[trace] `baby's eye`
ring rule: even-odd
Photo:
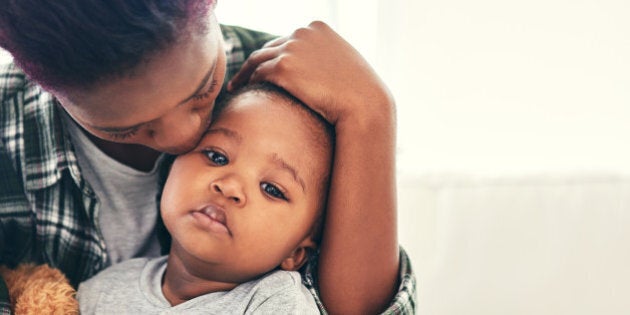
[[[262,184],[261,182],[261,187],[264,192],[274,198],[285,200],[288,200],[279,188],[278,188],[272,184],[264,182]]]
[[[228,158],[223,154],[216,151],[215,150],[207,149],[208,150],[203,150],[203,152],[209,160],[212,163],[219,166],[223,166],[228,164],[229,162]]]

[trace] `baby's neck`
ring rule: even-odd
[[[163,276],[162,283],[162,291],[164,296],[171,305],[174,306],[182,303],[199,296],[210,293],[231,290],[236,287],[239,283],[228,283],[210,280],[199,276],[187,269],[185,264],[175,255],[171,254],[168,259],[166,270]]]

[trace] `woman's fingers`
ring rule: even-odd
[[[228,89],[232,90],[249,82],[268,81],[282,87],[313,109],[321,114],[330,122],[334,124],[341,119],[348,117],[378,116],[384,110],[383,106],[393,106],[393,100],[383,83],[363,57],[346,41],[323,22],[313,22],[307,27],[297,29],[288,37],[284,37],[270,42],[263,48],[253,53],[228,85]]]
[[[256,69],[252,73],[250,77],[249,82],[253,82],[268,81],[280,86],[282,85],[274,81],[273,73],[278,61],[277,58],[274,58],[261,63],[260,63]]]
[[[287,41],[289,37],[287,36],[283,36],[269,41],[261,47],[264,48],[275,47],[280,45]]]
[[[266,46],[258,50],[254,51],[244,63],[239,72],[235,74],[228,84],[228,90],[232,91],[237,88],[246,84],[249,82],[252,75],[261,64],[271,59],[275,58],[279,55],[281,51],[278,45],[282,45],[281,44]]]

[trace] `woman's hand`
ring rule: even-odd
[[[387,88],[371,67],[355,49],[326,24],[322,22],[313,22],[307,27],[298,29],[293,34],[269,42],[261,49],[252,53],[241,69],[229,83],[228,89],[232,90],[251,81],[268,81],[282,87],[316,111],[333,124],[351,117],[355,120],[382,114],[394,110],[393,100]]]

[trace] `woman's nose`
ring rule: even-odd
[[[190,115],[183,113],[174,112],[166,115],[157,121],[151,123],[151,131],[150,133],[157,148],[161,151],[172,153],[182,153],[193,148],[198,140],[197,137],[202,124],[200,116]]]

